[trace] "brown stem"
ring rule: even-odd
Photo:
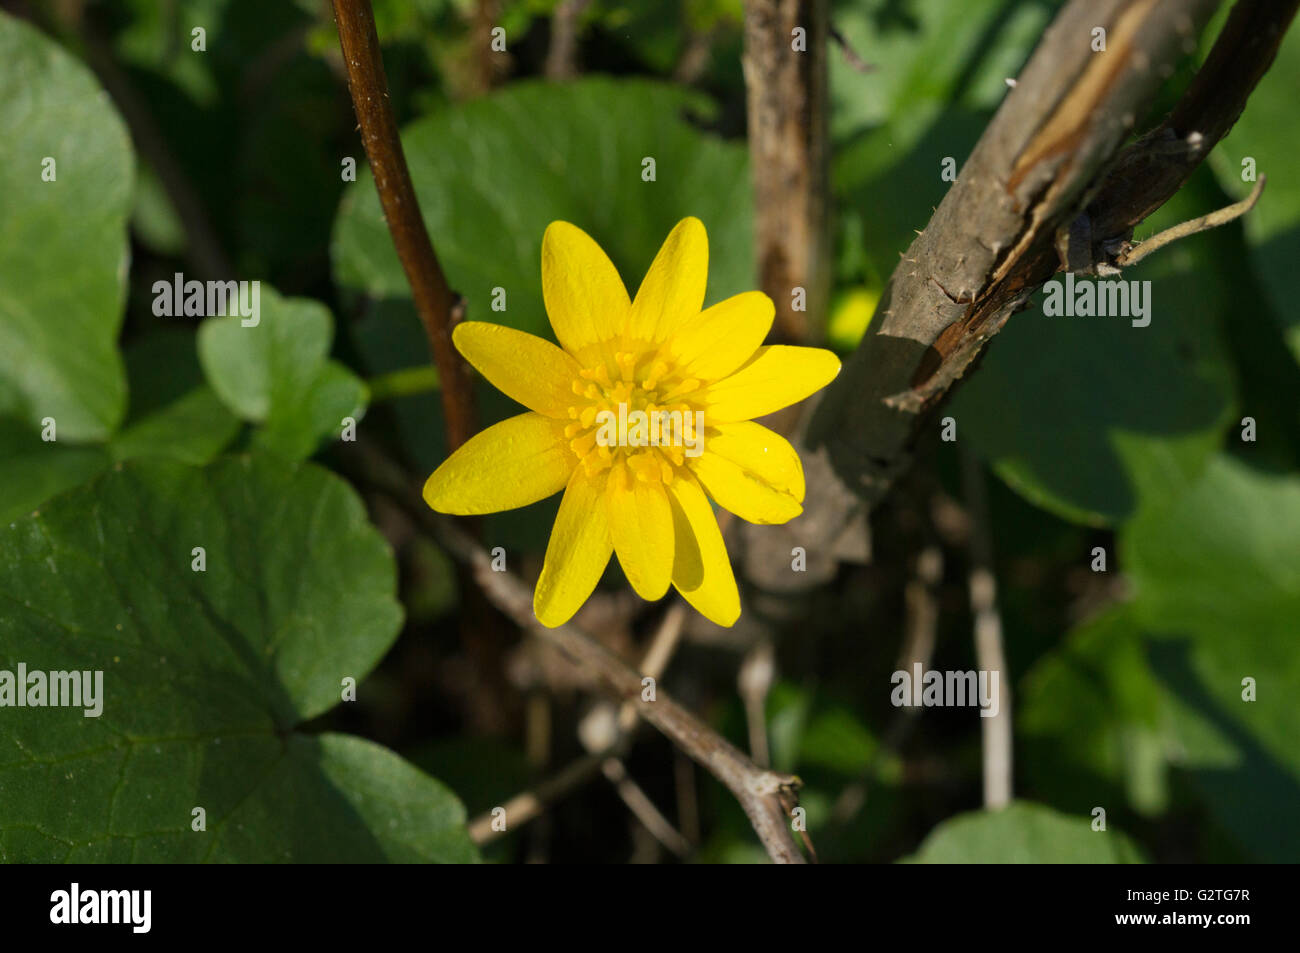
[[[440,389],[450,450],[460,447],[474,432],[476,423],[469,376],[451,341],[451,331],[459,303],[442,270],[422,218],[392,110],[370,0],[332,0],[350,91],[366,152],[392,239],[412,291],[414,304],[424,326],[441,381]]]

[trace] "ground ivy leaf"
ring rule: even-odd
[[[0,195],[4,196],[4,221],[0,236],[0,344],[0,412],[38,426],[43,418],[54,417],[60,439],[86,441],[107,439],[121,421],[126,406],[126,381],[116,342],[122,318],[128,255],[126,226],[132,193],[133,157],[126,129],[89,70],[34,28],[0,12],[0,127],[12,132],[0,138]],[[54,181],[42,180],[47,169]]]
[[[700,132],[682,117],[685,109],[706,110],[712,105],[706,98],[660,83],[595,77],[564,84],[527,81],[412,123],[402,137],[423,214],[451,285],[467,299],[469,316],[549,335],[541,294],[540,249],[545,226],[556,219],[568,220],[588,232],[610,256],[632,294],[673,225],[688,214],[698,216],[709,230],[709,302],[753,288],[752,201],[745,148]],[[346,191],[335,227],[332,253],[337,281],[377,297],[409,298],[409,287],[391,243],[370,173],[364,172]],[[493,288],[505,289],[505,310],[493,310]],[[643,181],[644,159],[655,159],[655,181]]]
[[[1137,847],[1123,834],[1109,826],[1106,831],[1093,831],[1091,818],[1068,816],[1041,805],[1017,801],[1000,810],[970,812],[946,820],[934,828],[914,855],[906,859],[914,863],[1140,863],[1144,860]]]
[[[224,459],[202,470],[159,459],[122,464],[0,531],[0,669],[103,671],[102,714],[87,718],[80,707],[0,708],[0,858],[13,861],[100,860],[472,860],[462,806],[448,790],[392,754],[357,738],[301,733],[301,724],[338,704],[344,677],[361,681],[393,642],[401,622],[392,556],[350,487],[324,469],[259,455]],[[206,811],[206,832],[190,829],[196,806]],[[194,547],[204,547],[205,572],[193,571]]]
[[[344,417],[360,418],[369,397],[364,384],[343,365],[327,360],[333,334],[333,319],[328,309],[314,300],[281,298],[273,289],[261,288],[259,323],[245,327],[241,315],[209,318],[199,327],[198,338],[199,358],[208,381],[224,403],[243,419],[263,425],[255,442],[294,460],[311,455],[323,436],[340,431]]]

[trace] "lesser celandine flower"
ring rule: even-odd
[[[504,393],[530,409],[472,437],[440,466],[425,484],[424,498],[435,511],[468,515],[521,507],[565,490],[533,599],[539,621],[553,627],[567,621],[590,595],[614,552],[634,590],[647,601],[662,598],[671,583],[699,612],[721,625],[731,625],[741,612],[736,582],[709,499],[751,523],[781,524],[800,514],[805,488],[801,463],[788,441],[753,421],[817,392],[838,374],[839,360],[826,349],[761,345],[773,322],[774,304],[763,292],[745,292],[702,310],[707,276],[707,235],[700,220],[686,217],[672,230],[631,301],[614,266],[592,238],[571,223],[553,222],[541,244],[544,303],[560,346],[508,327],[469,321],[454,328],[453,342],[469,362]]]

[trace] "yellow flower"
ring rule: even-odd
[[[434,510],[466,516],[522,507],[564,490],[534,598],[534,613],[549,628],[566,622],[588,598],[614,552],[635,592],[649,601],[663,597],[671,583],[699,612],[721,625],[732,625],[741,612],[736,583],[709,497],[745,521],[781,524],[800,514],[805,488],[801,462],[786,439],[751,420],[802,400],[832,381],[840,363],[827,349],[761,345],[773,322],[774,303],[760,291],[742,293],[703,310],[708,263],[707,234],[698,218],[685,218],[672,230],[631,301],[613,264],[590,236],[567,222],[550,224],[542,242],[542,296],[560,348],[539,337],[487,322],[462,322],[452,333],[456,348],[495,386],[530,410],[476,434],[428,478],[423,497]]]

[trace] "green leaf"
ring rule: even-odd
[[[209,318],[198,331],[198,354],[206,377],[221,400],[241,418],[262,425],[254,441],[293,460],[311,455],[324,435],[339,433],[345,417],[360,418],[368,398],[364,383],[344,366],[328,359],[334,323],[329,310],[311,299],[286,299],[264,286],[261,293],[260,317],[256,325],[245,326],[240,315]]]
[[[1145,509],[1120,536],[1121,562],[1131,574],[1138,594],[1132,611],[1147,631],[1162,638],[1152,650],[1154,668],[1177,702],[1174,723],[1185,763],[1192,767],[1211,807],[1252,851],[1272,860],[1293,859],[1300,844],[1300,819],[1294,809],[1300,794],[1300,757],[1294,740],[1300,736],[1300,654],[1296,653],[1300,598],[1300,477],[1263,474],[1229,458],[1216,458],[1195,488],[1168,506]],[[1254,679],[1256,700],[1246,700],[1243,679]]]
[[[1018,759],[1030,787],[1043,800],[1078,808],[1081,795],[1098,805],[1108,805],[1113,816],[1115,796],[1123,795],[1127,803],[1144,815],[1162,814],[1169,805],[1169,767],[1176,757],[1168,695],[1148,664],[1144,634],[1129,607],[1120,605],[1080,625],[1054,650],[1039,660],[1023,680],[1017,705],[1016,725],[1024,757]]]
[[[39,431],[31,429],[26,423],[8,418],[0,418],[0,524],[4,524],[31,511],[55,494],[84,482],[105,468],[111,462],[108,453],[100,446],[79,446],[57,441],[43,441]]]
[[[888,125],[890,136],[879,141],[879,151],[896,157],[907,152],[945,107],[993,109],[1008,92],[1005,79],[1016,75],[1050,17],[1050,8],[1041,4],[1019,4],[998,0],[971,0],[959,5],[943,0],[920,0],[907,4],[846,5],[836,11],[835,26],[852,50],[872,68],[862,73],[834,46],[828,51],[832,111],[831,130],[836,140],[844,141],[865,130]],[[937,156],[932,169],[937,180]],[[965,156],[956,156],[959,167]]]
[[[61,440],[105,440],[118,426],[126,407],[126,380],[115,344],[122,317],[128,254],[126,227],[132,192],[133,158],[125,127],[89,71],[39,31],[0,12],[0,127],[9,132],[0,139],[0,194],[5,198],[0,232],[0,364],[0,415],[16,416],[34,427],[45,417],[55,418]],[[44,159],[54,159],[54,181],[43,181]]]
[[[955,816],[936,826],[908,862],[919,863],[1015,863],[1032,864],[1055,863],[1142,863],[1143,859],[1137,847],[1123,834],[1109,827],[1104,831],[1092,831],[1090,819],[1062,814],[1037,804],[1016,802],[999,811],[978,811]]]
[[[1295,92],[1300,83],[1300,30],[1293,25],[1283,41],[1274,62],[1251,95],[1245,109],[1225,139],[1210,155],[1210,162],[1225,191],[1237,198],[1245,198],[1256,180],[1243,181],[1244,160],[1252,160],[1255,177],[1268,176],[1268,181],[1257,206],[1243,218],[1244,233],[1255,250],[1252,263],[1273,302],[1272,312],[1282,324],[1292,353],[1300,361],[1300,310],[1296,308],[1294,284],[1295,262],[1300,259],[1300,183],[1295,174]]]
[[[544,228],[554,220],[565,219],[586,230],[609,254],[632,293],[674,224],[687,215],[699,216],[710,233],[709,302],[753,288],[750,186],[745,147],[701,133],[682,118],[685,109],[706,110],[708,100],[677,88],[643,81],[592,78],[568,84],[525,82],[415,122],[404,132],[403,143],[427,226],[451,285],[467,299],[469,316],[549,335],[541,294],[540,249]],[[377,297],[409,298],[409,289],[387,231],[373,182],[368,172],[346,191],[332,240],[335,277],[341,284]],[[655,159],[656,181],[642,181],[644,158]],[[493,288],[506,290],[505,311],[492,310]]]
[[[1135,327],[1127,317],[1044,316],[1041,305],[1013,316],[991,346],[980,367],[959,390],[949,412],[957,420],[959,439],[968,439],[1009,485],[1035,504],[1080,524],[1105,525],[1133,516],[1144,498],[1166,498],[1190,486],[1203,470],[1232,419],[1235,390],[1233,371],[1220,335],[1217,314],[1231,312],[1231,290],[1216,272],[1198,267],[1197,251],[1209,236],[1199,236],[1165,250],[1142,267],[1125,273],[1122,280],[1151,280],[1147,327]],[[1165,215],[1180,214],[1178,204]]]
[[[210,461],[234,439],[241,424],[203,383],[194,351],[194,334],[178,330],[145,336],[125,353],[130,385],[130,405],[125,426],[106,443],[79,444],[65,439],[61,427],[52,428],[56,440],[42,440],[46,429],[34,430],[22,421],[0,417],[0,523],[28,513],[58,493],[89,480],[115,461],[153,455],[199,465]]]
[[[191,330],[175,328],[156,332],[136,341],[125,352],[130,394],[128,414],[123,429],[110,440],[108,448],[114,458],[121,460],[144,456],[161,456],[197,465],[209,462],[232,442],[240,430],[241,423],[204,382],[195,349],[195,335]]]
[[[202,464],[210,461],[228,445],[240,431],[240,422],[225,406],[210,388],[201,385],[166,408],[130,425],[113,438],[109,447],[115,459],[123,460],[144,456],[163,456],[191,464]]]
[[[40,513],[0,531],[0,670],[103,672],[100,715],[88,718],[78,707],[9,707],[0,723],[0,858],[9,861],[283,861],[472,860],[476,854],[463,827],[464,809],[445,787],[382,748],[352,737],[303,733],[302,725],[338,704],[345,677],[361,682],[391,645],[401,624],[393,557],[349,486],[323,469],[256,456],[224,459],[202,470],[162,460],[119,464],[100,478],[53,501]],[[205,547],[206,571],[193,570],[193,547]],[[192,830],[195,807],[206,813],[206,831]]]

